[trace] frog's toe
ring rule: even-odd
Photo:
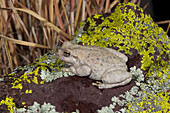
[[[96,86],[100,89],[106,88],[104,87],[106,86],[102,83],[98,81],[96,83],[92,83],[92,85]]]
[[[98,83],[92,83],[92,85],[97,86],[98,86]]]
[[[66,72],[70,72],[72,70],[69,68],[61,68],[61,71]]]

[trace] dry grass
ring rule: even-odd
[[[9,73],[13,71],[16,67],[25,65],[31,63],[36,58],[40,56],[59,45],[64,41],[71,39],[71,35],[75,35],[74,34],[81,21],[84,21],[87,17],[97,13],[101,13],[110,12],[112,8],[120,2],[126,3],[130,0],[1,0],[0,5],[0,75]],[[141,0],[131,0],[131,2],[139,4]]]

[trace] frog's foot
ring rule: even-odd
[[[125,81],[118,83],[102,83],[100,82],[92,83],[92,85],[97,86],[98,86],[99,89],[110,88],[117,87],[118,86],[122,86],[130,82],[131,80],[131,78],[126,79]]]
[[[71,72],[72,71],[71,68],[61,68],[61,71],[66,72]]]
[[[96,86],[100,89],[103,89],[104,85],[102,82],[97,81],[96,83],[92,83],[92,85]]]
[[[72,65],[71,67],[65,68],[61,68],[61,71],[66,72],[71,72],[75,74],[76,74],[76,71],[74,67]]]

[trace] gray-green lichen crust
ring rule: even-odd
[[[14,113],[59,113],[61,112],[57,112],[55,109],[55,106],[54,106],[49,103],[44,102],[44,104],[42,105],[38,104],[40,103],[34,102],[35,103],[31,106],[28,106],[28,109],[23,108],[15,109],[14,108]],[[79,110],[74,111],[76,112],[70,112],[73,113],[80,113]],[[63,112],[62,112],[60,113],[65,113]]]

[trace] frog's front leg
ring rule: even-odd
[[[103,83],[97,82],[98,83],[93,83],[93,85],[95,85],[99,87],[99,89],[107,88],[111,88],[119,86],[122,86],[127,84],[131,81],[132,77],[131,73],[127,72],[128,71],[118,70],[114,70],[116,71],[112,71],[104,73],[101,80],[102,80]]]
[[[74,67],[72,66],[68,68],[61,68],[61,71],[66,72],[71,72],[75,74],[75,72],[76,72]]]
[[[61,70],[65,72],[71,72],[75,74],[75,75],[82,76],[86,76],[91,74],[91,70],[88,66],[84,65],[79,65],[81,66],[75,66],[77,67],[72,66],[68,68],[62,68]]]

